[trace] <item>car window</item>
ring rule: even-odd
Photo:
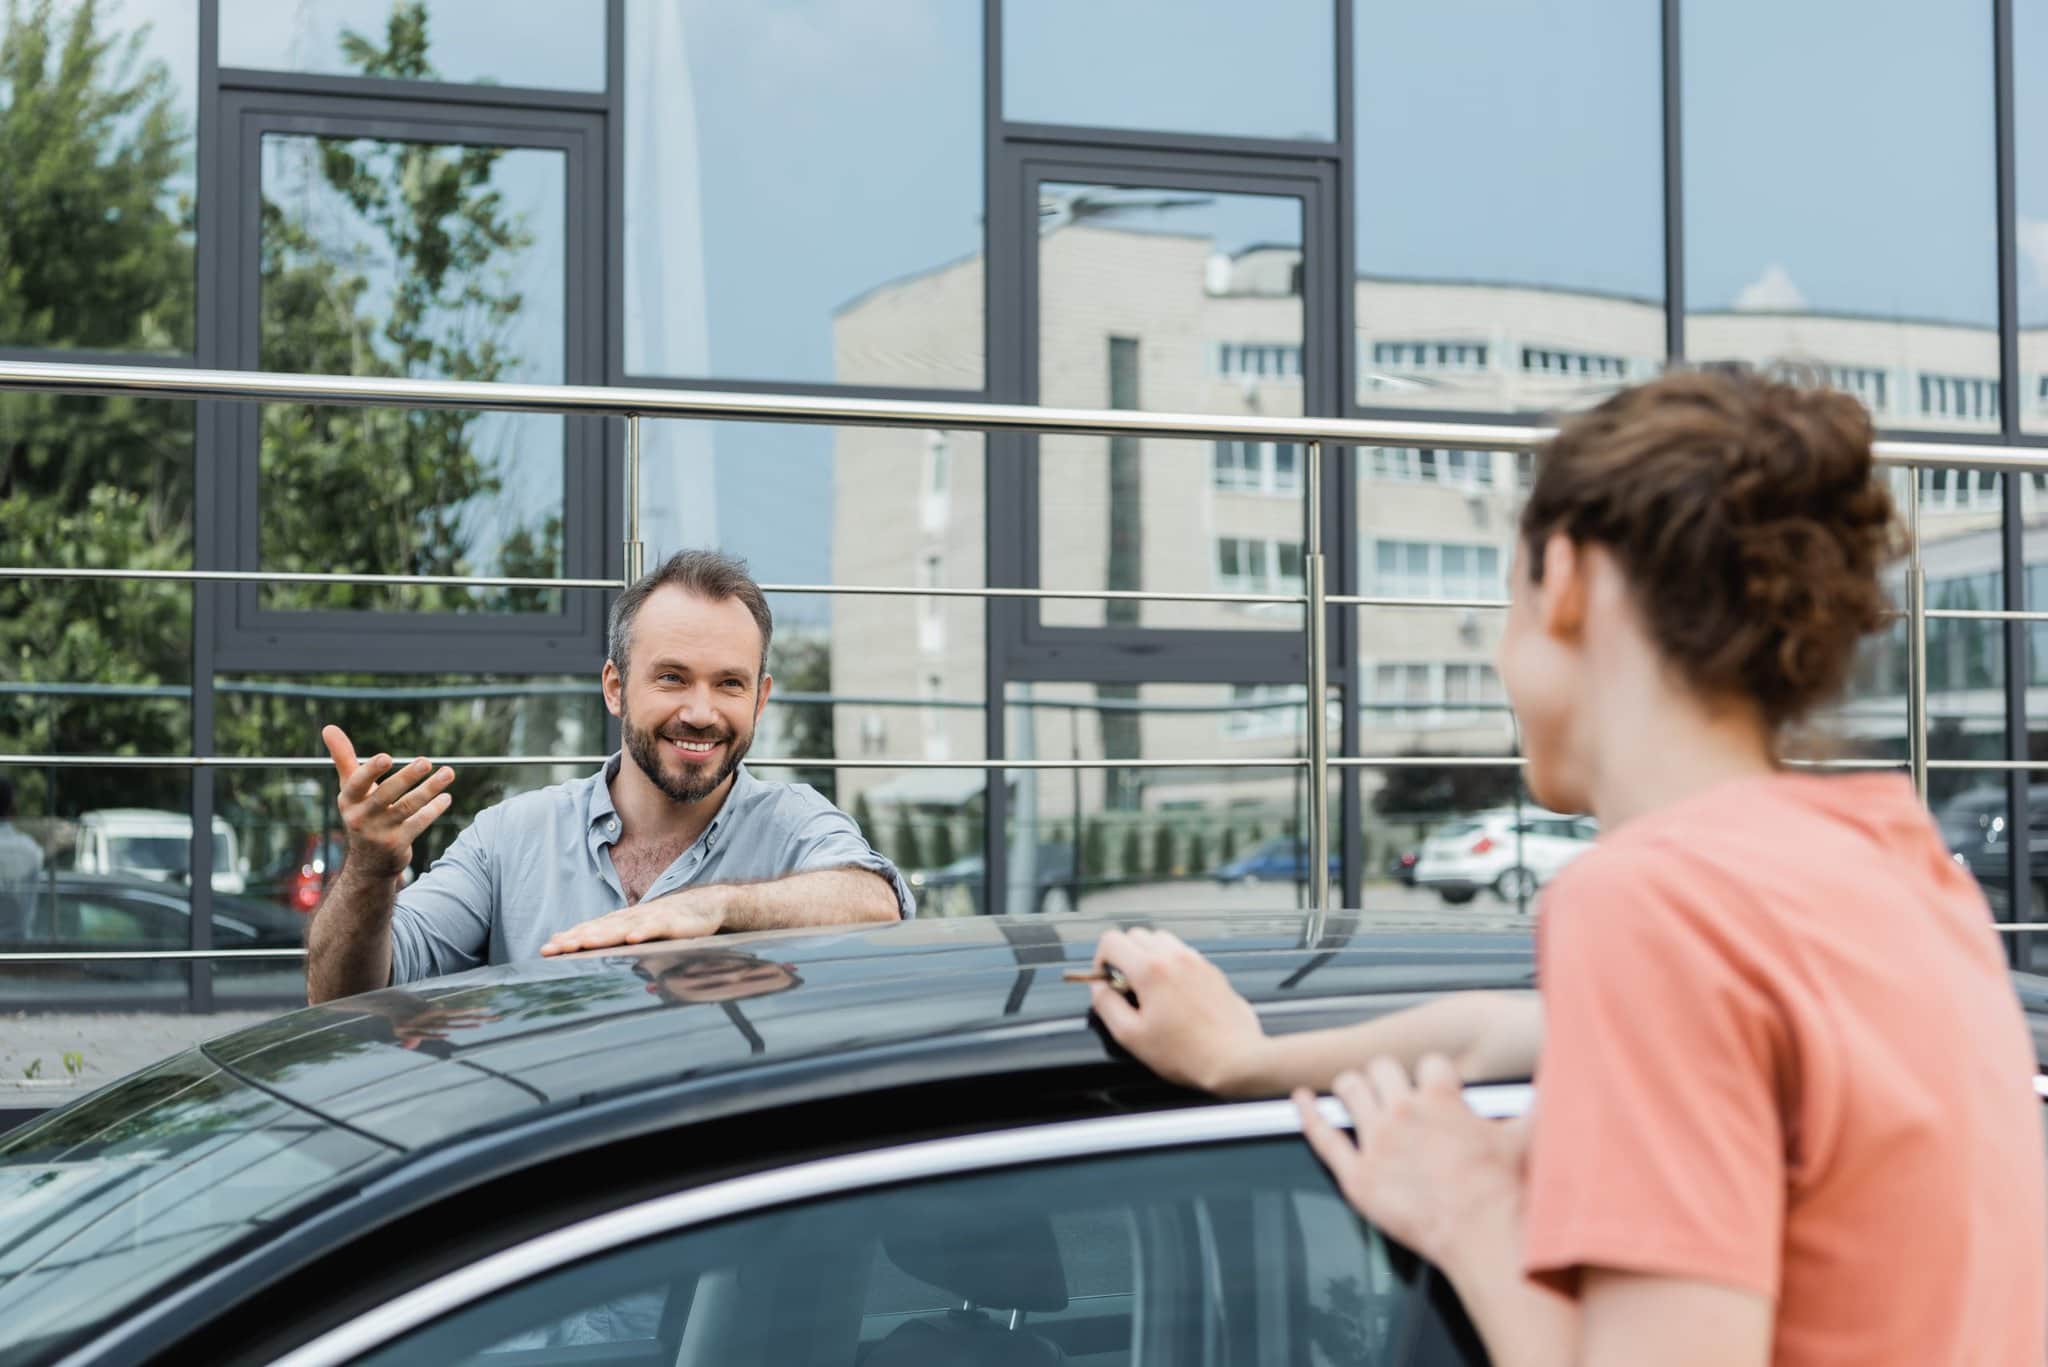
[[[593,1361],[685,1367],[781,1367],[785,1364],[915,1367],[925,1364],[1074,1363],[1097,1367],[1263,1364],[1342,1367],[1479,1362],[1453,1348],[1456,1331],[1427,1291],[1433,1274],[1389,1245],[1349,1211],[1300,1139],[1290,1138],[1191,1149],[1154,1151],[949,1178],[811,1201],[644,1241],[526,1281],[467,1306],[356,1360],[367,1367],[429,1362],[493,1367],[547,1367]]]
[[[161,934],[161,928],[152,924],[142,908],[92,896],[80,896],[69,899],[78,939],[97,942],[149,942]]]

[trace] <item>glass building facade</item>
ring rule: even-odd
[[[1007,0],[416,2],[383,0],[18,0],[0,44],[0,356],[233,369],[957,399],[1159,411],[1542,421],[1680,362],[1800,362],[1865,402],[1887,434],[2048,447],[2048,160],[2048,7],[2035,0],[1836,0],[1786,9],[1745,0],[1578,0],[1578,4]],[[1263,595],[1302,591],[1305,452],[1293,445],[656,420],[644,424],[647,552],[719,546],[777,587],[776,696],[754,750],[831,795],[909,870],[932,913],[1300,904],[1306,732],[1301,608],[1285,603],[977,599],[944,592],[993,586]],[[0,770],[53,891],[29,916],[51,943],[214,950],[314,901],[338,841],[331,772],[252,761],[317,755],[326,721],[375,750],[509,761],[463,767],[455,808],[416,853],[420,868],[483,805],[582,772],[617,740],[596,688],[606,594],[583,587],[422,588],[30,578],[0,572]],[[622,422],[580,417],[0,394],[0,560],[4,565],[602,579],[622,572]],[[1407,897],[1388,870],[1449,818],[1522,803],[1513,731],[1490,660],[1527,458],[1438,446],[1332,452],[1322,494],[1334,594],[1329,700],[1344,766],[1331,800],[1346,905]],[[1930,803],[2003,914],[2048,911],[2048,786],[1947,761],[2048,761],[2048,627],[1949,618],[1929,641]],[[2048,479],[1946,471],[1921,476],[1930,607],[2048,610]],[[0,1007],[263,1007],[303,994],[295,965],[198,962],[0,965]],[[1905,763],[1910,722],[1904,629],[1872,644],[1851,698],[1799,739],[1802,756]],[[1002,758],[1158,763],[1024,772],[971,766]],[[117,898],[120,883],[175,890],[146,910]],[[120,756],[89,768],[8,761],[7,756]]]

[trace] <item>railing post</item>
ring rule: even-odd
[[[624,471],[624,535],[622,564],[624,585],[629,587],[644,575],[645,548],[641,536],[640,508],[641,446],[640,414],[630,412],[626,417],[626,437]]]
[[[1328,851],[1329,847],[1328,808],[1329,742],[1325,697],[1327,690],[1327,596],[1323,542],[1323,451],[1321,441],[1309,441],[1306,446],[1305,544],[1303,562],[1306,595],[1304,637],[1307,672],[1307,727],[1309,774],[1307,804],[1310,911],[1304,939],[1310,945],[1320,941],[1329,907]]]
[[[1909,692],[1908,738],[1911,778],[1917,795],[1924,805],[1928,797],[1929,721],[1927,710],[1928,678],[1928,655],[1925,572],[1922,558],[1920,478],[1919,467],[1906,466],[1906,510],[1909,543],[1907,577]]]

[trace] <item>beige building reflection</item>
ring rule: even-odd
[[[1134,231],[1084,222],[1054,228],[1041,240],[1041,400],[1048,404],[1291,416],[1302,412],[1302,269],[1299,247],[1266,245],[1221,255],[1207,236]],[[1108,439],[1050,436],[1041,442],[1041,566],[1046,587],[1297,593],[1301,589],[1301,451],[1284,443],[1143,442],[1135,487],[1112,498]],[[1355,282],[1357,394],[1370,409],[1528,414],[1569,410],[1658,372],[1664,361],[1665,314],[1660,302],[1519,285],[1361,278]],[[1940,434],[1996,432],[2000,399],[1994,330],[1758,308],[1688,316],[1688,351],[1699,360],[1807,363],[1868,405],[1881,426]],[[1360,451],[1355,516],[1362,593],[1429,600],[1501,598],[1528,459],[1511,454],[1409,448]],[[964,586],[982,582],[982,442],[972,434],[842,429],[833,554],[837,580]],[[838,754],[960,759],[985,754],[982,712],[938,704],[983,697],[982,606],[973,600],[924,600],[906,640],[899,604],[843,599],[833,621],[832,688],[843,696],[931,700],[917,709],[843,704],[837,711]],[[1499,614],[1482,608],[1361,608],[1360,687],[1363,754],[1511,755],[1514,738],[1491,662]],[[1303,753],[1301,689],[1160,684],[1107,700],[1093,685],[1038,685],[1012,700],[1013,756],[1288,758]],[[1118,805],[1208,828],[1210,863],[1224,824],[1273,834],[1302,800],[1298,775],[1214,769],[1148,772],[1119,794],[1101,771],[1028,779],[1022,792],[1052,840],[1066,838],[1076,801],[1089,819]],[[844,381],[917,385],[937,379],[889,362],[979,345],[982,262],[973,258],[879,288],[839,312],[835,339]],[[1923,476],[1926,559],[1934,606],[1995,607],[2001,493],[1990,477],[1944,472]],[[2003,747],[1996,629],[1958,622],[1936,642],[1929,677],[1942,754],[1996,756]],[[1872,645],[1853,701],[1826,722],[1837,752],[1903,757],[1907,714],[1902,639]],[[1093,602],[1045,604],[1045,625],[1299,630],[1292,607],[1143,603],[1132,617]],[[980,792],[980,774],[887,776],[843,773],[842,803],[951,805]],[[2022,337],[2027,426],[2048,425],[2048,332]],[[2043,476],[2025,484],[2030,562],[2048,559]],[[1113,583],[1117,538],[1136,545],[1136,582]]]

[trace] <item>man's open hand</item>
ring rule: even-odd
[[[422,757],[379,781],[392,767],[392,758],[384,753],[359,762],[350,739],[338,726],[328,725],[321,733],[341,780],[338,807],[348,837],[348,860],[374,876],[395,878],[411,863],[413,842],[453,803],[448,790],[455,772],[446,766],[436,769]]]
[[[541,947],[541,955],[550,956],[619,945],[705,937],[718,933],[724,926],[725,918],[716,888],[707,886],[673,893],[587,921],[554,935]]]

